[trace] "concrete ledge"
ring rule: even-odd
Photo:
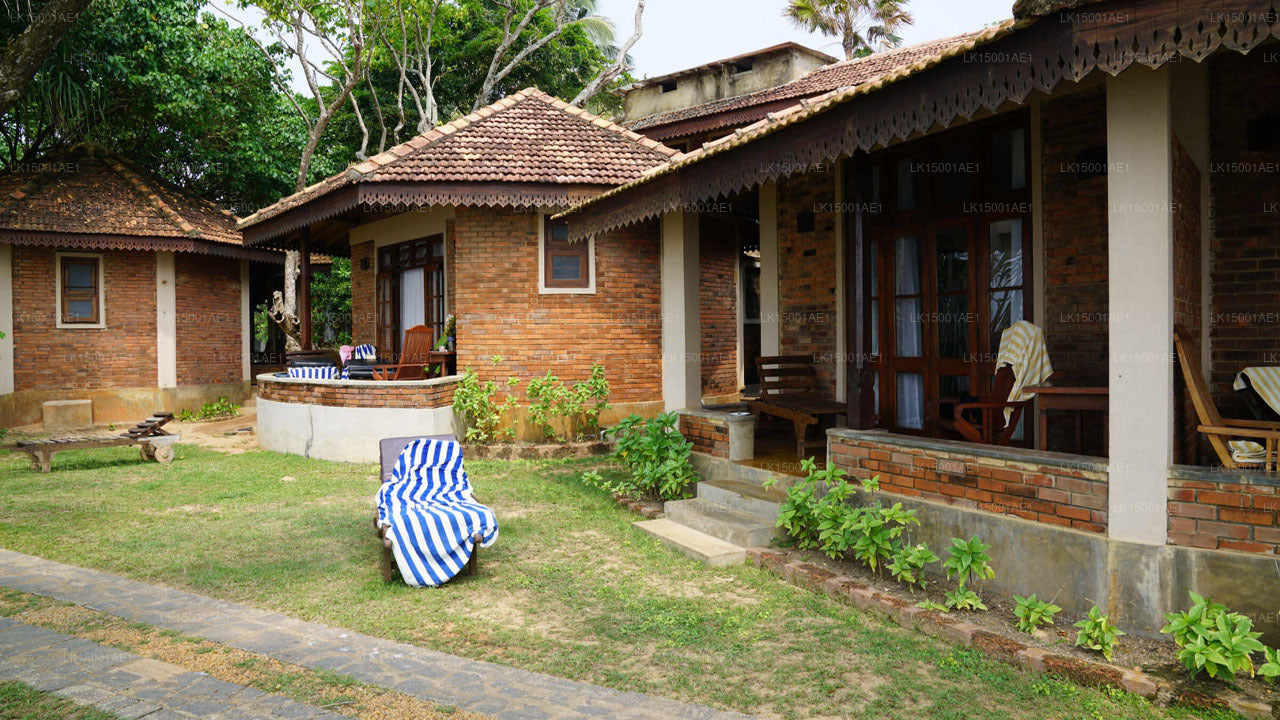
[[[282,377],[272,373],[259,374],[256,379],[259,384],[270,383],[278,383],[302,385],[313,385],[329,387],[340,387],[394,389],[404,389],[430,387],[453,384],[462,380],[463,375],[457,375],[413,381],[385,381],[333,379],[296,378]]]
[[[1174,465],[1170,471],[1170,478],[1177,480],[1230,484],[1257,485],[1280,487],[1280,474],[1219,467],[1209,467]]]
[[[206,403],[225,397],[230,402],[243,404],[251,395],[249,382],[207,384],[183,385],[171,388],[141,387],[78,389],[23,390],[0,396],[0,426],[11,427],[36,424],[42,422],[42,406],[45,402],[71,399],[92,401],[94,423],[111,423],[136,422],[157,411],[177,412],[183,409],[198,409]]]
[[[1057,466],[1066,469],[1106,473],[1110,471],[1106,459],[1083,455],[988,445],[891,433],[883,430],[855,430],[843,428],[834,428],[827,431],[828,437],[844,438],[881,444],[965,455],[1021,463]]]
[[[93,425],[93,412],[92,401],[87,399],[65,400],[47,401],[42,404],[42,426],[45,431],[55,432],[87,428]]]

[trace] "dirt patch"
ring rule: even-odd
[[[184,636],[77,606],[57,604],[44,598],[29,599],[17,593],[0,598],[0,614],[6,608],[29,607],[12,617],[25,623],[72,635],[194,671],[204,672],[215,678],[286,696],[299,702],[324,707],[336,713],[363,720],[484,720],[484,716],[439,706],[408,695],[364,684],[329,673],[322,673],[199,638]]]
[[[201,422],[174,422],[165,427],[182,436],[182,442],[196,445],[229,454],[239,454],[258,449],[256,430],[256,408],[246,406],[237,417]]]

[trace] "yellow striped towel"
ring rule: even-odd
[[[1262,465],[1268,460],[1265,448],[1262,444],[1247,440],[1236,440],[1228,443],[1234,461],[1240,464],[1253,464]]]
[[[1280,414],[1280,367],[1248,367],[1237,375],[1233,388],[1238,391],[1246,389],[1245,377],[1266,404]]]
[[[997,370],[1005,366],[1011,367],[1015,377],[1015,382],[1008,398],[1008,402],[1020,402],[1030,397],[1023,393],[1023,388],[1044,383],[1054,372],[1048,356],[1043,333],[1040,328],[1030,322],[1024,320],[1013,324],[1003,332],[996,364]],[[1012,408],[1005,408],[1005,420],[1008,424],[1012,414]]]

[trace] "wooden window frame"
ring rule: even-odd
[[[552,221],[550,214],[543,214],[539,228],[539,262],[538,266],[539,294],[596,294],[595,238],[591,237],[577,242],[553,243],[551,236]],[[552,280],[552,260],[557,257],[573,257],[580,260],[583,273],[581,280],[565,281]]]
[[[105,329],[105,265],[103,255],[96,253],[86,253],[62,252],[56,254],[55,273],[56,305],[55,309],[56,327],[60,329]],[[91,264],[93,269],[94,287],[89,290],[71,290],[66,287],[67,273],[69,266],[79,264]],[[68,317],[67,304],[73,300],[90,300],[93,304],[93,318],[88,320],[73,320]]]

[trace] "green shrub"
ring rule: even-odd
[[[690,460],[693,446],[677,430],[678,414],[669,412],[647,421],[634,414],[621,422],[607,434],[616,444],[612,457],[625,466],[631,473],[626,479],[611,482],[596,473],[585,473],[582,481],[592,486],[634,497],[644,497],[662,501],[682,498],[694,476]]]
[[[239,404],[231,403],[224,397],[220,397],[218,401],[206,403],[198,410],[185,409],[178,412],[178,420],[184,422],[207,420],[237,416],[241,408]]]
[[[1030,634],[1043,625],[1053,625],[1053,618],[1062,608],[1049,602],[1039,600],[1034,593],[1027,597],[1013,595],[1016,603],[1015,612],[1017,619],[1017,626],[1020,631]]]
[[[488,444],[498,438],[497,429],[505,413],[517,406],[514,392],[519,382],[516,378],[509,378],[506,384],[506,398],[500,403],[494,399],[500,387],[492,380],[481,382],[474,371],[468,368],[455,390],[453,407],[464,429],[466,442]],[[508,439],[514,439],[515,429],[509,428],[501,434]],[[501,356],[494,356],[491,360],[495,368],[502,363]]]
[[[981,580],[994,578],[994,571],[990,564],[991,559],[987,552],[991,546],[982,543],[976,535],[967,541],[953,537],[948,559],[943,563],[948,579],[957,578],[961,586],[965,586],[972,577]]]
[[[926,581],[922,572],[925,565],[939,561],[939,557],[930,550],[925,542],[911,547],[903,547],[896,551],[887,567],[894,579],[909,585],[916,584],[923,590],[926,586]]]
[[[1102,613],[1101,609],[1096,604],[1089,612],[1087,618],[1073,625],[1080,629],[1075,645],[1100,652],[1108,661],[1112,661],[1117,638],[1126,634],[1111,624],[1108,616]]]
[[[988,609],[977,593],[961,584],[960,586],[946,594],[945,604],[948,609],[965,610],[975,611],[980,610],[984,611]]]
[[[1189,611],[1165,614],[1168,624],[1160,632],[1173,635],[1179,649],[1178,658],[1195,676],[1203,669],[1210,677],[1217,678],[1221,676],[1232,678],[1239,672],[1248,672],[1251,677],[1256,673],[1251,654],[1259,652],[1266,654],[1266,649],[1258,640],[1262,633],[1252,631],[1252,622],[1248,617],[1230,611],[1224,606],[1192,592],[1190,596],[1193,604]],[[1274,655],[1268,655],[1268,661],[1274,660]]]
[[[568,436],[557,436],[555,425],[557,418],[562,419],[571,433],[576,424],[576,434],[579,439],[593,434],[597,431],[600,413],[609,408],[607,400],[610,393],[610,386],[606,378],[603,365],[594,364],[590,378],[586,381],[575,383],[571,389],[551,373],[528,382],[527,395],[529,402],[530,419],[545,440],[566,440]]]
[[[1278,677],[1280,677],[1280,651],[1269,647],[1264,649],[1265,662],[1257,669],[1257,674],[1272,682]]]

